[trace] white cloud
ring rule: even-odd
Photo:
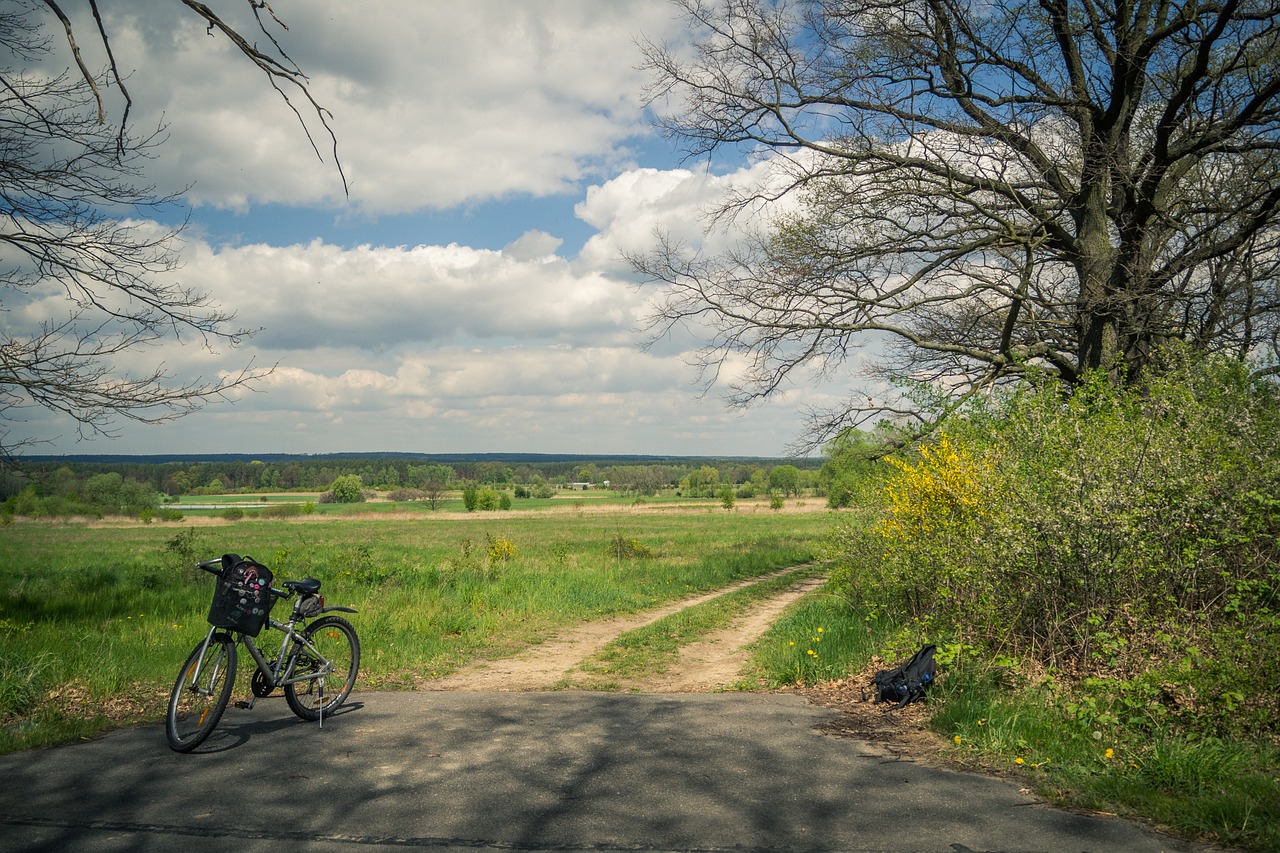
[[[674,23],[666,0],[605,4],[590,0],[473,0],[466,4],[407,2],[352,3],[341,0],[281,1],[271,7],[291,28],[279,40],[308,75],[315,98],[332,112],[343,164],[352,185],[351,205],[370,214],[448,208],[518,194],[544,195],[574,190],[582,180],[627,162],[627,138],[648,130],[638,102],[644,82],[635,40],[642,31],[659,38],[671,33]],[[196,17],[171,0],[144,0],[107,7],[116,55],[135,75],[130,81],[136,128],[166,121],[171,138],[153,172],[167,187],[194,184],[190,196],[195,203],[238,208],[263,200],[290,204],[341,203],[341,188],[331,165],[319,164],[291,112],[257,69],[237,56],[225,38],[208,36]],[[329,158],[331,143],[301,97],[292,96],[322,153]],[[241,10],[222,10],[246,32],[254,26]]]
[[[317,99],[331,109],[353,195],[346,202],[331,163],[318,163],[293,115],[261,76],[173,0],[133,0],[107,7],[113,43],[135,100],[131,121],[138,130],[167,120],[170,137],[148,177],[166,189],[188,186],[196,206],[176,281],[212,296],[244,326],[263,329],[238,348],[169,345],[128,353],[117,366],[141,373],[159,363],[179,377],[226,375],[249,363],[277,369],[253,391],[162,428],[123,427],[124,438],[109,445],[57,445],[63,452],[154,452],[505,451],[771,455],[781,453],[797,428],[794,405],[822,398],[820,392],[796,391],[785,405],[732,413],[714,396],[700,398],[685,358],[697,340],[686,337],[645,352],[638,348],[645,298],[621,255],[651,246],[655,230],[715,249],[736,238],[732,231],[705,233],[705,211],[729,193],[769,177],[766,161],[722,175],[687,169],[640,168],[630,146],[645,143],[637,37],[681,37],[668,0],[604,3],[594,0],[477,0],[455,3],[274,0],[271,7],[291,26],[281,41],[311,78]],[[377,217],[422,211],[463,220],[483,201],[549,195],[578,200],[574,213],[596,231],[576,257],[563,257],[561,240],[544,221],[518,224],[524,234],[498,251],[466,244],[342,246],[321,236],[281,246],[254,231],[256,210],[268,201],[277,215],[299,214],[296,232],[324,216]],[[245,211],[242,239],[232,246],[201,238],[201,215],[212,207]],[[30,434],[74,436],[73,426],[39,412]],[[310,118],[308,124],[327,158],[328,139]],[[56,299],[28,318],[53,317]]]
[[[349,250],[316,241],[306,245],[279,247],[259,244],[216,249],[197,240],[189,245],[182,283],[213,294],[237,311],[241,323],[265,329],[254,341],[267,350],[311,349],[351,346],[380,352],[427,342],[467,340],[619,344],[628,339],[640,308],[640,297],[623,284],[595,270],[578,268],[548,252],[555,240],[538,235],[525,237],[514,250],[494,251],[457,246],[380,247],[362,246]]]
[[[704,170],[639,168],[626,171],[606,182],[589,188],[584,199],[574,207],[576,215],[598,231],[583,248],[578,261],[584,266],[620,272],[627,269],[622,257],[644,251],[654,244],[655,234],[662,233],[675,242],[714,251],[727,247],[742,236],[734,221],[713,222],[711,215],[730,195],[750,192],[755,187],[768,184],[776,175],[770,160],[762,160],[724,175],[714,175]]]

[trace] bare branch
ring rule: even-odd
[[[729,397],[735,406],[769,398],[802,368],[831,376],[863,345],[884,352],[883,375],[940,382],[958,399],[1034,372],[1056,375],[1069,385],[1094,368],[1136,379],[1162,341],[1178,339],[1248,358],[1276,327],[1276,275],[1280,263],[1280,6],[1272,0],[1144,5],[1058,0],[1009,7],[975,6],[962,0],[791,0],[674,0],[698,36],[692,56],[649,43],[650,96],[674,105],[659,125],[697,157],[750,144],[777,154],[787,178],[726,198],[721,213],[791,199],[762,231],[715,258],[666,243],[630,262],[659,287],[649,328],[658,335],[682,323],[710,330],[699,359],[704,379],[714,381],[731,357],[749,364]],[[811,418],[810,434],[819,437],[879,412],[900,414],[883,400]]]

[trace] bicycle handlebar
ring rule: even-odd
[[[222,558],[215,558],[197,563],[197,568],[201,569],[217,576],[221,576],[224,568]],[[279,598],[288,598],[293,594],[291,590],[282,590],[274,587],[270,587],[270,592],[275,596]]]

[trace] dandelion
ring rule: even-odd
[[[1104,758],[1108,760],[1112,759],[1114,756],[1114,751],[1111,747],[1105,750]]]
[[[962,739],[960,735],[955,735],[953,738],[954,743],[957,745],[961,745]]]
[[[985,720],[981,719],[977,721],[977,726],[981,726],[985,725]]]
[[[1015,764],[1019,765],[1023,765],[1025,762],[1023,758],[1019,757],[1015,759]]]
[[[824,629],[821,627],[820,626],[817,630],[818,633],[823,633]]]

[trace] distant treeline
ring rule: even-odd
[[[27,457],[3,469],[0,479],[0,501],[22,494],[87,496],[121,490],[129,496],[125,504],[135,504],[147,492],[170,496],[281,491],[327,491],[339,477],[357,475],[366,488],[379,490],[459,488],[468,483],[499,487],[583,484],[651,495],[666,489],[685,489],[692,495],[709,495],[726,485],[756,485],[762,490],[797,491],[816,488],[822,460],[810,459],[697,458],[552,456],[505,454],[420,456],[380,454],[339,454],[319,456],[105,456]]]

